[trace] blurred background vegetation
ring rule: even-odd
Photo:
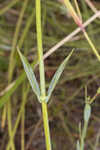
[[[3,101],[6,105],[0,108],[0,150],[5,150],[9,141],[8,126],[9,115],[10,115],[12,128],[13,130],[16,127],[14,135],[15,146],[17,150],[21,149],[22,142],[23,136],[25,139],[25,150],[45,150],[45,144],[41,113],[41,107],[31,89],[27,80],[19,57],[16,50],[16,46],[18,46],[22,52],[27,58],[30,63],[37,61],[37,51],[35,19],[35,0],[4,0],[6,1],[0,0],[0,103],[1,107]],[[46,85],[48,89],[49,80],[50,81],[58,66],[69,53],[72,48],[75,48],[75,52],[71,58],[69,63],[66,67],[64,72],[52,96],[52,99],[49,104],[49,115],[51,134],[53,150],[65,150],[69,149],[73,150],[75,149],[76,141],[79,137],[79,133],[78,128],[79,124],[83,119],[83,111],[85,99],[85,91],[84,89],[87,85],[87,96],[93,97],[96,93],[100,85],[100,66],[98,61],[84,37],[81,31],[79,34],[73,37],[70,41],[66,43],[61,47],[54,53],[45,60]],[[66,36],[75,30],[77,26],[72,19],[63,5],[56,0],[41,0],[42,4],[42,21],[43,43],[44,53],[46,52]],[[100,144],[95,148],[96,138],[98,141],[100,134],[100,96],[98,96],[95,101],[92,105],[92,114],[88,130],[86,141],[86,150],[100,150]],[[100,51],[100,19],[98,18],[86,28],[89,35],[92,40],[98,51]],[[94,13],[91,9],[87,4],[85,0],[79,2],[79,6],[82,14],[83,22],[90,18]],[[93,5],[98,9],[100,8],[100,4],[99,0],[93,0]],[[35,67],[35,73],[39,82],[38,68],[39,67]],[[10,105],[7,106],[8,101],[11,101]],[[72,0],[73,5],[74,7],[74,0]],[[9,108],[11,112],[8,114]],[[19,121],[17,122],[19,116]]]

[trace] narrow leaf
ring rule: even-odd
[[[77,142],[76,149],[79,150],[80,150],[80,144],[78,139]]]
[[[22,71],[21,75],[15,80],[13,86],[6,91],[2,97],[0,95],[0,108],[1,108],[7,103],[9,98],[16,90],[25,80],[26,79],[26,75],[25,71]],[[31,66],[33,66],[33,68],[35,68],[34,65],[35,67],[36,63],[32,63]]]
[[[84,113],[84,121],[87,122],[88,122],[91,115],[91,105],[87,103],[85,106]]]
[[[66,65],[66,64],[70,58],[73,52],[73,49],[71,52],[65,59],[59,67],[55,74],[54,73],[53,79],[52,79],[50,84],[49,87],[47,94],[46,102],[47,100],[47,103],[49,99],[58,81]]]
[[[28,63],[27,59],[23,56],[19,50],[18,48],[18,52],[19,54],[24,67],[24,69],[26,73],[27,77],[32,88],[32,89],[38,98],[39,102],[40,100],[39,101],[40,98],[40,89],[37,81],[34,73],[32,69],[30,64]]]

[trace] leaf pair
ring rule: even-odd
[[[41,101],[42,103],[41,98],[41,94],[39,86],[34,73],[32,69],[30,64],[28,63],[27,59],[23,56],[19,50],[18,48],[18,52],[24,67],[24,69],[26,73],[28,79],[33,91],[36,95],[40,103]],[[64,69],[66,64],[71,56],[73,52],[73,49],[70,53],[65,59],[59,67],[55,74],[54,75],[51,81],[47,92],[47,96],[45,100],[45,102],[48,102],[55,87]]]

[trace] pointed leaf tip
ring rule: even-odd
[[[64,69],[66,64],[70,58],[74,50],[74,48],[70,53],[65,59],[59,67],[55,74],[54,75],[51,81],[48,89],[46,102],[48,102],[48,100],[49,100],[52,93],[61,75]]]
[[[27,77],[32,88],[32,89],[38,98],[39,102],[40,100],[40,89],[37,81],[34,73],[32,69],[30,64],[28,63],[27,59],[23,56],[18,47],[17,46],[17,50],[21,59],[22,63],[24,67],[24,69],[26,73]]]

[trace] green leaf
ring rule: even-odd
[[[32,88],[32,89],[36,95],[39,101],[40,101],[40,89],[37,81],[34,73],[32,69],[30,64],[28,63],[27,59],[23,56],[19,50],[18,48],[18,52],[19,54],[24,67],[24,69],[26,73],[27,77]]]
[[[80,150],[80,144],[78,139],[77,142],[76,149],[79,150]]]
[[[46,102],[48,102],[48,100],[49,100],[52,93],[61,75],[66,65],[66,64],[70,58],[73,52],[73,49],[70,53],[65,59],[59,67],[55,74],[54,73],[53,79],[52,79],[50,84],[49,87],[47,94]]]
[[[0,97],[0,108],[1,108],[8,102],[9,98],[16,90],[25,80],[26,78],[26,74],[23,70],[21,74],[14,82],[15,83],[11,85],[13,86],[11,87],[6,91],[2,97]],[[36,63],[32,63],[31,65],[34,69],[36,67],[34,66],[38,63],[34,62]]]
[[[87,122],[88,122],[91,115],[91,105],[87,103],[86,103],[84,111],[84,121]]]

